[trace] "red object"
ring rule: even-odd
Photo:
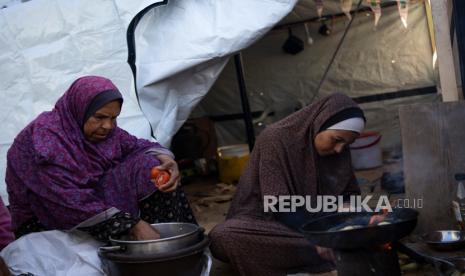
[[[170,176],[169,172],[162,170],[160,170],[155,167],[151,169],[151,178],[157,188],[164,185],[165,184],[169,181],[170,177]]]

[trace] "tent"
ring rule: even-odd
[[[431,23],[427,18],[427,7],[424,1],[410,2],[406,29],[401,19],[396,1],[383,1],[381,7],[382,14],[376,27],[374,15],[367,2],[363,1],[356,13],[358,1],[353,0],[352,13],[353,23],[341,10],[340,1],[323,1],[324,7],[322,18],[318,17],[315,0],[298,2],[292,12],[259,41],[242,52],[245,80],[256,132],[260,131],[266,125],[282,118],[297,109],[333,92],[343,92],[358,101],[367,114],[369,130],[380,132],[383,136],[382,145],[386,150],[399,149],[401,141],[397,108],[403,104],[436,101],[440,100],[436,86],[438,81],[437,65],[434,59],[434,46],[431,36]],[[234,63],[231,59],[210,91],[193,112],[192,117],[208,116],[214,120],[220,146],[246,142],[246,128],[241,116],[242,112]],[[289,29],[304,42],[304,50],[294,55],[285,53],[282,47],[289,35]],[[331,35],[326,36],[318,33],[323,24],[332,27]],[[329,70],[320,88],[318,87],[328,66]],[[308,43],[310,37],[312,44]]]
[[[89,1],[3,0],[0,4],[7,7],[0,10],[0,42],[2,70],[0,119],[3,123],[3,130],[0,135],[0,195],[7,201],[4,180],[7,151],[17,133],[39,113],[53,108],[53,104],[76,77],[87,74],[96,74],[110,77],[124,93],[125,102],[119,125],[140,137],[155,139],[168,147],[172,137],[188,117],[208,116],[217,119],[216,126],[220,146],[247,141],[244,126],[235,68],[230,56],[241,50],[246,86],[252,112],[258,114],[254,121],[256,133],[266,125],[323,96],[335,91],[343,92],[360,101],[368,116],[368,128],[383,133],[383,147],[396,147],[401,143],[396,110],[399,104],[438,100],[436,85],[437,81],[430,23],[427,19],[427,7],[423,1],[410,1],[406,28],[400,17],[396,1],[381,2],[381,17],[376,27],[369,2],[354,1],[343,14],[339,1],[325,0],[320,18],[316,0],[192,1],[169,0],[161,1],[135,1],[121,0]],[[281,47],[289,35],[289,30],[304,41],[304,50],[294,55],[286,54]],[[323,24],[331,29],[331,35],[320,35]],[[351,10],[351,19],[346,15]]]
[[[155,138],[164,145],[169,145],[171,137],[182,124],[198,101],[206,94],[231,54],[247,47],[262,36],[292,10],[296,0],[264,0],[190,1],[106,0],[102,1],[80,0],[33,0],[25,2],[15,1],[5,2],[7,7],[0,10],[1,81],[0,85],[1,95],[0,119],[3,123],[0,139],[0,195],[7,201],[4,179],[7,151],[17,133],[41,112],[52,109],[53,105],[75,78],[90,74],[103,75],[113,80],[125,97],[125,104],[118,124],[138,137]]]

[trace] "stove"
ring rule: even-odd
[[[304,225],[301,230],[308,240],[314,244],[323,247],[332,248],[336,257],[336,266],[339,276],[378,275],[389,275],[390,276],[401,275],[398,259],[396,242],[411,233],[416,226],[417,220],[418,212],[412,209],[392,209],[394,211],[380,216],[375,214],[366,212],[358,213],[339,213],[333,214],[313,220]],[[373,225],[373,217],[383,217]],[[385,222],[380,224],[381,220]]]
[[[401,275],[397,251],[388,244],[385,246],[375,246],[352,249],[333,249],[336,257],[336,266],[339,276],[362,275],[371,275],[390,276]]]

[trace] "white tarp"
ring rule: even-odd
[[[308,22],[309,35],[313,38],[313,45],[305,44],[305,50],[295,55],[285,54],[281,48],[288,36],[288,29],[273,30],[262,39],[242,52],[246,83],[252,111],[266,110],[275,114],[262,121],[266,124],[278,120],[313,100],[334,92],[341,92],[353,97],[358,97],[432,86],[436,86],[436,71],[433,67],[433,56],[424,4],[420,2],[410,6],[407,30],[402,24],[396,6],[384,8],[382,17],[377,28],[374,28],[373,16],[371,12],[361,12],[357,14],[321,89],[320,93],[315,97],[316,88],[349,22],[345,16],[335,19],[332,34],[328,36],[323,36],[317,32],[322,22]],[[389,149],[400,145],[400,132],[397,111],[397,107],[402,104],[436,101],[438,97],[434,94],[428,95],[362,104],[368,118],[368,129],[381,132],[383,136],[382,143],[383,147]],[[230,62],[225,68],[209,93],[196,108],[194,117],[242,113],[234,63]],[[215,122],[219,146],[241,143],[246,141],[245,129],[243,120]],[[303,24],[292,26],[292,33],[306,42],[306,33]],[[264,128],[255,124],[257,131]],[[332,27],[330,19],[327,24]]]
[[[141,102],[142,109],[154,128],[155,136],[163,144],[169,144],[171,138],[189,115],[192,109],[208,91],[227,62],[230,54],[248,46],[253,42],[261,37],[275,24],[291,11],[296,0],[265,1],[261,0],[183,1],[172,1],[172,6],[153,10],[143,18],[139,24],[136,34],[136,55],[142,56],[136,60],[138,71],[136,81]],[[152,43],[156,41],[156,48]]]
[[[67,232],[55,230],[32,233],[24,236],[10,244],[1,251],[0,255],[8,266],[13,275],[25,275],[46,276],[54,275],[59,276],[63,275],[70,276],[102,276],[107,275],[98,254],[98,248],[104,244],[95,240],[91,235],[78,231]],[[210,251],[206,249],[203,256],[204,266],[200,276],[208,276],[211,270],[212,258]]]
[[[125,97],[125,102],[119,123],[124,128],[141,137],[150,137],[150,127],[140,111],[134,96],[132,74],[126,62],[127,54],[125,36],[125,23],[120,16],[121,11],[117,9],[114,1],[98,1],[98,5],[94,0],[58,1],[34,0],[0,10],[0,74],[1,78],[0,85],[0,120],[2,124],[0,135],[0,193],[3,199],[7,201],[4,181],[7,151],[17,133],[40,113],[52,109],[55,102],[64,92],[74,79],[82,75],[93,74],[103,75],[113,80]],[[133,15],[139,11],[132,10]],[[123,13],[132,13],[127,10]]]
[[[2,104],[0,108],[0,120],[2,124],[0,135],[0,195],[7,201],[4,180],[7,151],[17,133],[41,112],[49,110],[75,78],[90,74],[101,75],[112,79],[124,94],[125,102],[119,123],[121,127],[140,137],[150,138],[149,120],[159,141],[168,146],[172,135],[187,117],[193,107],[207,92],[227,60],[227,56],[251,44],[291,11],[297,0],[213,0],[191,1],[173,0],[143,16],[136,32],[136,61],[138,69],[137,80],[143,114],[138,106],[134,90],[133,77],[127,62],[126,28],[136,14],[151,4],[161,1],[107,0],[33,0],[0,10],[0,95]]]

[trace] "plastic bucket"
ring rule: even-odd
[[[377,132],[364,132],[356,139],[354,143],[350,145],[351,155],[352,161],[352,165],[355,170],[359,170],[368,169],[379,167],[382,165],[382,152],[379,143],[381,139],[382,135]]]
[[[218,157],[218,162],[219,178],[221,182],[228,183],[233,183],[238,181],[245,166],[249,158],[249,148],[247,144],[239,144],[237,145],[233,145],[220,147],[217,149]]]

